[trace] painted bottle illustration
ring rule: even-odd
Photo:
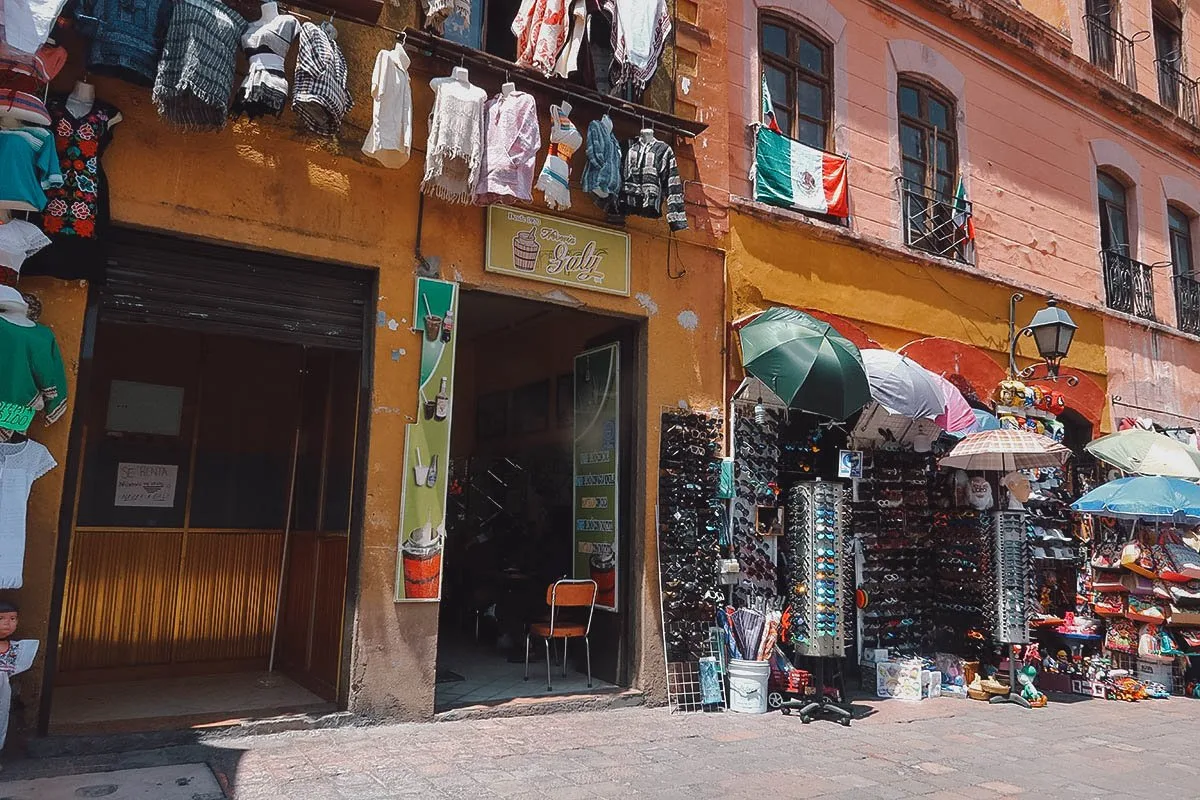
[[[453,308],[447,311],[445,316],[442,321],[441,330],[441,341],[444,343],[449,343],[452,337],[453,319]]]
[[[534,272],[540,250],[535,234],[535,229],[519,231],[513,238],[513,255],[515,268],[527,272]]]
[[[445,420],[449,414],[450,402],[448,391],[448,377],[442,377],[439,390],[435,397],[435,407],[434,416],[437,421]]]
[[[425,485],[430,488],[433,488],[436,484],[438,476],[438,454],[433,454],[428,468]]]

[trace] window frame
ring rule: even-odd
[[[1130,230],[1130,216],[1129,212],[1130,202],[1130,188],[1120,177],[1100,167],[1097,171],[1097,196],[1102,250],[1118,254],[1133,259],[1133,243]],[[1114,247],[1112,221],[1113,210],[1119,211],[1123,220],[1123,229],[1124,242]],[[1115,184],[1120,193],[1120,201],[1110,200],[1103,195],[1105,179]]]
[[[1167,207],[1168,225],[1168,239],[1173,275],[1191,278],[1195,277],[1195,268],[1194,248],[1192,238],[1193,215],[1183,208],[1170,202]],[[1186,254],[1187,270],[1182,270],[1179,255],[1181,251]]]
[[[801,119],[822,126],[824,133],[819,149],[832,153],[833,139],[834,45],[815,30],[789,17],[777,13],[763,12],[758,15],[758,51],[764,80],[768,66],[785,74],[788,95],[781,99],[772,95],[772,104],[788,112],[788,123],[783,134],[810,146],[816,145],[801,139],[799,127]],[[817,86],[822,90],[822,120],[800,112],[798,86],[802,81]],[[813,46],[821,53],[824,74],[815,73],[802,65],[799,53],[800,44],[802,40]],[[786,57],[770,51],[765,47],[765,31],[767,26],[784,29],[787,37]]]
[[[960,155],[957,137],[957,101],[951,94],[916,75],[902,74],[897,77],[896,102],[901,177],[911,190],[917,190],[905,170],[905,162],[919,162],[918,158],[905,154],[902,130],[905,125],[916,129],[920,132],[925,153],[922,173],[921,192],[933,200],[950,201],[954,196],[960,171]],[[928,111],[930,98],[946,106],[948,127],[943,130],[933,122]],[[903,110],[902,97],[906,89],[916,91],[918,98],[918,116],[914,117]],[[937,150],[940,141],[947,145],[951,165],[949,169],[938,168]],[[938,175],[946,175],[948,191],[944,193],[938,192]]]

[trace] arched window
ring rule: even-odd
[[[1168,221],[1170,237],[1170,251],[1174,275],[1191,277],[1194,272],[1191,233],[1191,217],[1185,210],[1173,205],[1168,205]]]
[[[1109,173],[1101,171],[1098,174],[1098,197],[1102,247],[1105,251],[1118,253],[1125,256],[1130,256],[1129,218],[1126,189],[1122,182]]]
[[[898,115],[901,167],[901,198],[906,244],[917,249],[960,261],[968,261],[973,229],[970,204],[958,194],[958,155],[954,100],[945,93],[911,77],[899,76],[897,90]]]
[[[825,150],[831,149],[833,74],[832,52],[828,42],[802,26],[774,14],[761,16],[760,24],[759,51],[777,122],[784,133],[814,148]]]
[[[1135,248],[1130,236],[1130,194],[1124,183],[1113,174],[1100,170],[1097,174],[1097,186],[1102,265],[1103,269],[1107,304],[1110,308],[1147,319],[1155,319],[1152,267],[1134,260]]]

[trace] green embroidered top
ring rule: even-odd
[[[25,433],[38,409],[45,411],[47,425],[55,421],[65,412],[67,396],[66,374],[60,352],[53,332],[45,326],[22,327],[0,319],[0,428]]]

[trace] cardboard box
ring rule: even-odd
[[[1174,662],[1161,663],[1139,659],[1137,663],[1137,669],[1136,676],[1138,680],[1145,682],[1155,682],[1164,685],[1169,692],[1173,690]]]
[[[876,692],[878,697],[908,700],[922,700],[922,672],[919,663],[905,663],[888,661],[877,664],[876,669]]]

